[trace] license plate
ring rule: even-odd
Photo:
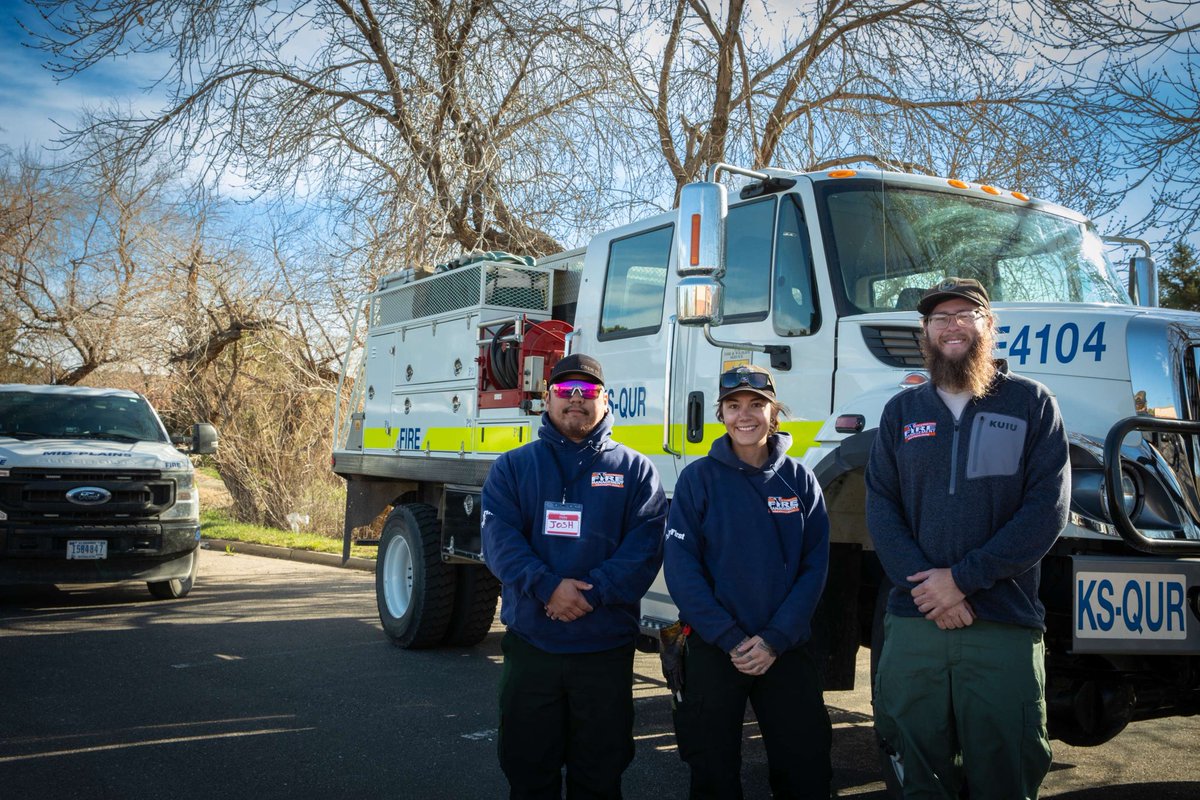
[[[1079,571],[1075,575],[1075,638],[1080,639],[1135,640],[1142,641],[1186,639],[1188,634],[1187,576],[1183,574]]]
[[[107,540],[67,540],[67,560],[94,560],[107,558]]]

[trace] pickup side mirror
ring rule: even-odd
[[[195,423],[193,427],[191,442],[191,453],[196,454],[212,454],[217,451],[218,441],[218,435],[214,426],[208,423]]]

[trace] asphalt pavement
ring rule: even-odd
[[[469,800],[506,797],[506,785],[495,761],[495,691],[500,667],[499,626],[476,648],[405,652],[387,642],[376,619],[373,575],[364,571],[213,550],[203,553],[197,585],[190,596],[180,601],[152,601],[143,585],[0,590],[0,798],[213,798],[263,800],[274,798],[381,798]],[[1042,797],[1084,800],[1194,800],[1200,797],[1200,718],[1137,722],[1116,740],[1099,748],[1071,748],[1055,741],[1055,761]],[[685,798],[687,774],[675,753],[667,694],[654,656],[640,655],[636,663],[637,756],[624,781],[627,800]],[[857,691],[826,694],[835,729],[835,782],[839,797],[884,798],[876,772],[863,650]],[[754,719],[747,717],[744,778],[747,798],[767,798],[765,763]]]

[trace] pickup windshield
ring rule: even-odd
[[[51,438],[60,439],[95,439],[122,442],[147,441],[170,442],[147,402],[143,398],[111,395],[54,394],[40,392],[0,391],[0,435],[21,439]]]
[[[819,214],[839,309],[842,314],[914,309],[923,290],[950,275],[977,279],[986,286],[993,302],[1085,302],[1131,304],[1105,256],[1101,239],[1089,225],[1026,205],[1017,205],[957,194],[893,185],[884,181],[855,179],[822,183],[817,188]]]

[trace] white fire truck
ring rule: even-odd
[[[384,630],[401,647],[474,644],[486,634],[495,610],[497,584],[482,564],[478,494],[494,458],[536,437],[547,373],[566,351],[598,357],[605,366],[616,439],[652,457],[669,491],[681,470],[724,432],[713,413],[718,374],[735,364],[771,366],[790,414],[793,453],[813,469],[823,487],[833,524],[830,574],[815,628],[829,689],[852,688],[857,647],[879,649],[883,592],[888,588],[865,527],[863,470],[882,408],[891,395],[927,380],[919,350],[917,302],[923,289],[950,275],[978,278],[988,289],[998,314],[997,357],[1055,391],[1069,432],[1073,490],[1069,525],[1043,563],[1041,594],[1047,608],[1047,693],[1052,735],[1074,744],[1099,744],[1118,734],[1130,720],[1195,713],[1200,707],[1200,381],[1200,315],[1157,309],[1155,270],[1145,242],[1103,239],[1089,220],[1068,209],[996,187],[930,177],[846,169],[806,174],[773,169],[756,172],[718,164],[705,182],[686,187],[678,210],[595,235],[587,248],[539,261],[489,253],[417,279],[410,269],[383,277],[366,302],[367,332],[360,370],[350,363],[336,433],[333,469],[347,481],[346,538],[390,508],[379,544],[377,599]],[[647,635],[676,616],[661,576],[641,603]],[[1118,281],[1104,249],[1113,243],[1145,249],[1130,261],[1128,289]],[[743,183],[731,200],[722,181]]]

